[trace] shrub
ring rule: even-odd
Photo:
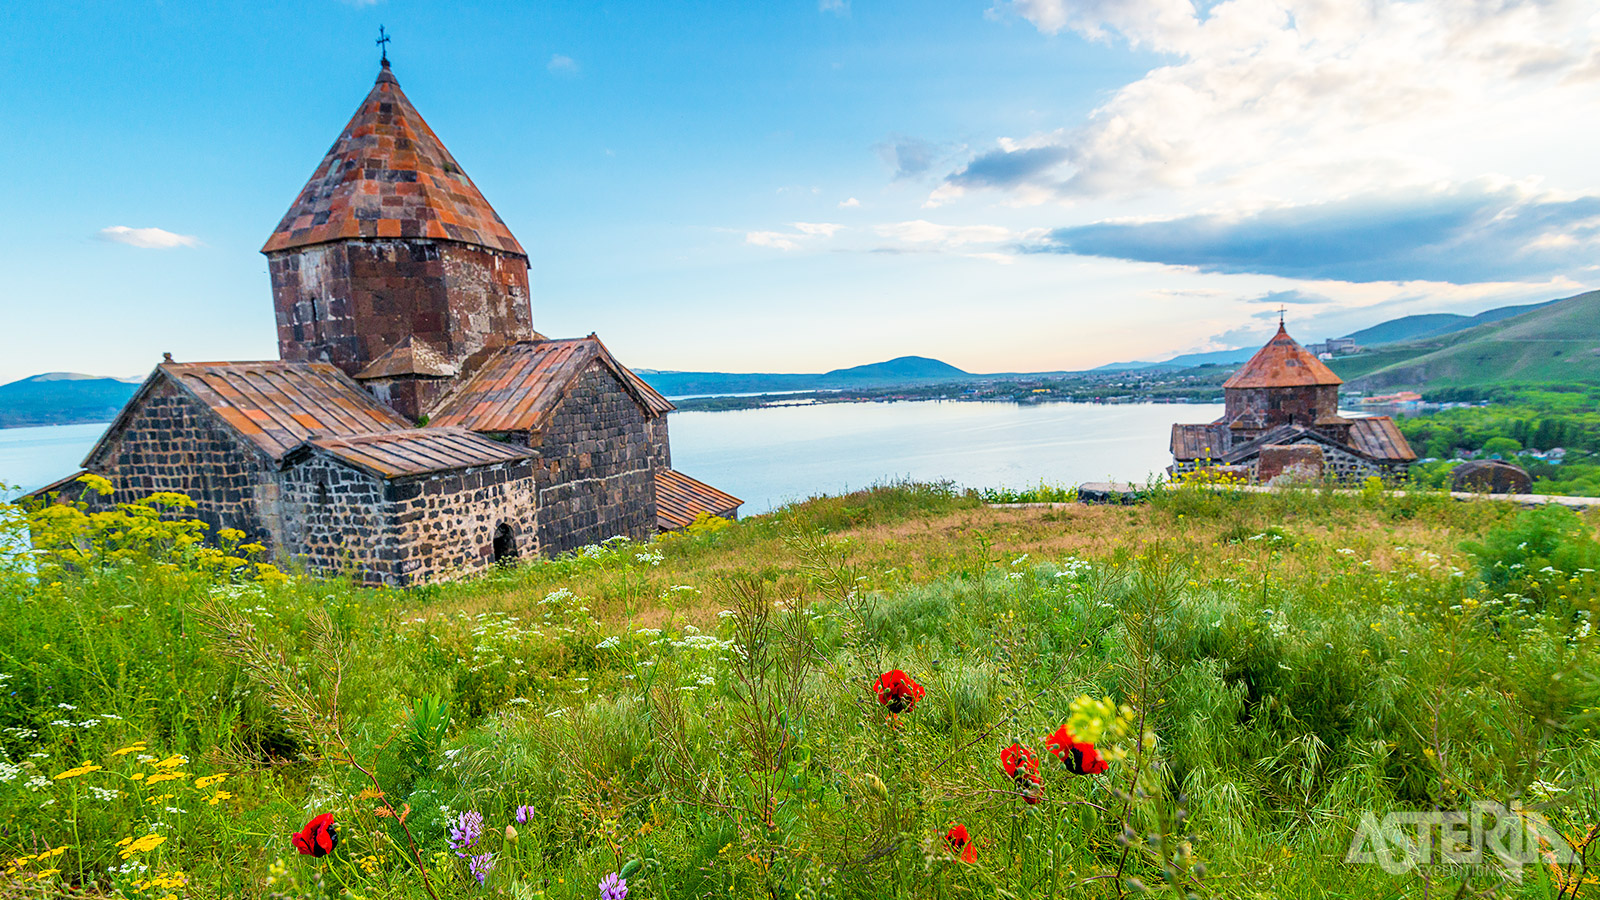
[[[1476,558],[1481,578],[1490,591],[1523,594],[1544,600],[1575,577],[1593,584],[1595,570],[1600,569],[1600,542],[1596,541],[1591,530],[1574,511],[1555,504],[1549,504],[1519,513],[1511,523],[1491,529],[1481,542],[1467,542],[1462,547]]]

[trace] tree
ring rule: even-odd
[[[1513,438],[1501,436],[1496,436],[1485,441],[1482,448],[1485,453],[1493,455],[1506,455],[1513,454],[1522,449],[1522,444]]]

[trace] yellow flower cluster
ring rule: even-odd
[[[41,880],[60,873],[58,868],[50,868],[30,873],[21,872],[30,864],[54,859],[64,854],[70,848],[64,845],[33,855],[26,855],[14,858],[10,861],[5,870],[6,875],[18,876],[22,875],[35,880]]]
[[[158,874],[148,879],[143,879],[133,882],[132,887],[135,891],[140,892],[151,890],[165,890],[171,892],[180,890],[186,886],[188,882],[187,876],[180,872]],[[176,893],[170,893],[159,900],[166,900],[166,897],[176,897]]]
[[[147,834],[136,839],[129,837],[117,842],[116,846],[120,847],[119,855],[124,861],[137,854],[148,852],[159,846],[166,841],[166,837],[158,834]]]
[[[114,757],[120,757],[132,753],[141,753],[147,750],[146,743],[142,741],[138,741],[133,744],[115,751],[111,755]]]
[[[54,780],[59,780],[73,778],[96,771],[102,770],[101,766],[85,762],[83,765],[67,770],[54,776]]]

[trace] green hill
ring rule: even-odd
[[[718,395],[837,389],[876,388],[957,380],[971,377],[969,373],[939,360],[916,356],[906,356],[882,362],[835,370],[819,374],[690,372],[638,370],[638,374],[655,389],[669,396]]]
[[[1371,347],[1443,336],[1477,326],[1511,318],[1558,302],[1499,307],[1471,316],[1447,313],[1415,315],[1389,320],[1345,336],[1365,347]]]
[[[0,428],[110,421],[138,388],[140,382],[70,373],[45,373],[0,386]]]
[[[1367,390],[1380,390],[1600,381],[1600,290],[1532,307],[1529,311],[1450,333],[1431,336],[1332,361],[1329,365],[1351,386]]]

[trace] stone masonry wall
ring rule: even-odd
[[[428,342],[458,365],[487,346],[533,336],[526,260],[478,247],[451,242],[396,240],[339,241],[270,254],[269,266],[281,358],[286,360],[331,362],[352,375],[409,334]]]
[[[1226,389],[1224,420],[1230,422],[1246,411],[1254,411],[1263,415],[1264,423],[1260,431],[1288,422],[1309,427],[1319,416],[1336,414],[1338,402],[1337,385],[1323,385],[1280,388],[1240,388]]]
[[[319,453],[284,473],[284,502],[295,524],[289,544],[311,570],[327,574],[348,574],[364,582],[397,585],[426,583],[482,569],[493,563],[495,530],[502,522],[509,526],[522,556],[537,553],[536,480],[531,461],[390,481],[377,478]]]
[[[671,468],[670,444],[668,430],[669,413],[647,420],[647,431],[650,452],[654,463],[658,468],[667,469]]]
[[[596,360],[571,386],[543,431],[540,449],[539,542],[542,551],[552,555],[619,535],[641,540],[655,532],[656,514],[654,477],[660,456],[652,450],[651,431],[638,404],[604,365]]]
[[[198,505],[191,515],[209,525],[213,533],[222,528],[234,528],[272,548],[282,538],[276,475],[265,456],[216,421],[209,412],[197,407],[195,401],[164,376],[145,396],[99,459],[90,461],[89,469],[108,478],[115,488],[113,502],[131,502],[158,492],[179,492],[193,498]]]

